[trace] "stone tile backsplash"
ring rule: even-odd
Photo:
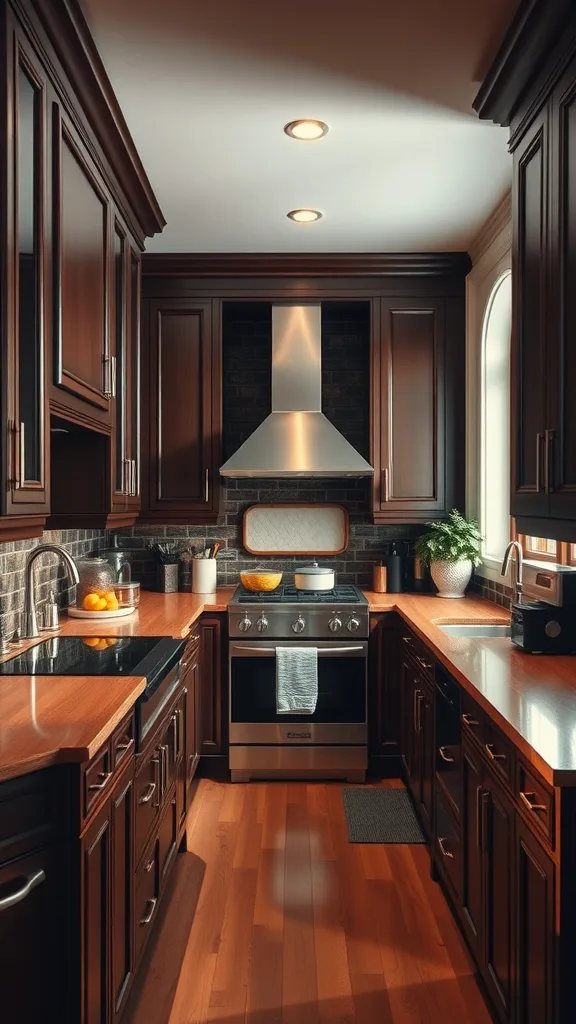
[[[218,556],[218,584],[237,584],[241,570],[263,562],[289,573],[311,558],[258,558],[247,553],[242,547],[242,517],[245,509],[255,503],[325,502],[343,505],[350,514],[350,538],[348,551],[332,559],[322,558],[322,564],[335,566],[339,581],[367,585],[371,583],[373,565],[385,557],[387,545],[393,540],[413,541],[422,530],[417,526],[373,526],[368,515],[370,481],[366,479],[266,479],[223,480],[221,515],[217,527],[191,527],[138,526],[119,537],[120,544],[133,550],[133,574],[146,588],[155,586],[155,566],[145,549],[148,542],[167,540],[196,543],[218,540],[223,544]],[[230,456],[271,411],[271,305],[263,303],[227,303],[224,307],[223,339],[223,462]],[[323,307],[322,342],[322,389],[323,411],[364,457],[369,458],[369,406],[370,402],[369,347],[369,307],[363,303],[325,303]]]
[[[107,546],[109,535],[105,532],[90,530],[77,531],[68,530],[64,531],[46,531],[41,539],[11,542],[0,544],[0,627],[2,636],[11,636],[19,623],[19,613],[24,609],[24,599],[25,564],[28,552],[40,543],[55,543],[62,544],[74,558],[80,558]],[[53,588],[61,607],[66,607],[74,593],[69,591],[64,567],[54,554],[45,553],[36,561],[35,571],[37,604],[48,599],[49,591]]]

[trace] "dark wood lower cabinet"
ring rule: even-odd
[[[390,615],[380,616],[371,616],[370,629],[368,695],[369,752],[371,773],[380,777],[396,777],[400,770],[402,716],[401,711],[401,694],[398,684],[398,674],[400,667],[400,622],[390,621]]]
[[[82,840],[81,847],[82,870],[81,879],[82,906],[81,911],[82,988],[81,1005],[81,1024],[108,1024],[108,985],[110,936],[110,888],[112,832],[110,808],[107,803],[96,817]]]
[[[483,789],[480,796],[481,806],[481,830],[483,858],[483,893],[485,938],[484,943],[485,963],[484,978],[500,1020],[505,1024],[512,1019],[513,959],[513,891],[512,860],[515,812],[511,802],[497,782],[485,775]]]
[[[541,844],[522,821],[517,820],[513,873],[516,886],[517,925],[516,932],[517,1020],[520,1024],[553,1024],[555,1018],[555,924],[554,919],[555,897],[555,870],[553,861],[546,853]]]
[[[122,1012],[133,976],[134,966],[133,912],[134,892],[134,797],[135,783],[133,773],[129,772],[118,786],[111,800],[112,833],[111,882],[111,950],[112,996],[111,1017],[113,1021],[117,1020]]]
[[[228,705],[227,684],[228,676],[225,646],[226,640],[226,615],[205,615],[200,621],[200,669],[201,675],[200,694],[198,704],[198,735],[199,751],[201,755],[226,755],[228,747],[227,724],[227,709]]]
[[[431,683],[418,669],[410,657],[405,656],[401,663],[400,677],[401,681],[404,750],[403,757],[408,785],[420,815],[421,821],[427,834],[430,835],[433,815],[435,754],[434,737],[434,693]]]
[[[483,858],[481,832],[482,785],[484,769],[479,755],[470,742],[464,738],[462,746],[462,795],[463,803],[461,813],[463,859],[462,902],[462,924],[469,944],[477,960],[482,957],[483,923]]]

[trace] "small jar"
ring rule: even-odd
[[[80,608],[86,595],[92,593],[106,593],[114,590],[114,573],[109,562],[103,558],[95,557],[80,560],[76,562],[79,578],[76,594],[76,603]]]

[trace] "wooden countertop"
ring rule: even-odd
[[[509,622],[509,614],[489,601],[471,596],[454,602],[429,595],[381,594],[365,591],[371,613],[397,612],[424,641],[435,655],[552,784],[576,785],[576,657],[526,655],[513,646],[508,639],[448,638],[437,626],[451,622],[486,623]],[[81,761],[89,759],[144,690],[145,681],[134,677],[20,677],[3,677],[0,686],[0,780],[60,761]],[[185,637],[202,612],[226,612],[234,587],[220,588],[215,595],[143,593],[140,607],[132,617],[106,622],[62,618],[61,635],[135,635]]]

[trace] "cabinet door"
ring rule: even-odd
[[[5,501],[4,509],[7,514],[43,513],[49,509],[49,446],[47,442],[47,407],[45,391],[45,352],[47,344],[46,299],[48,281],[47,264],[49,241],[46,198],[47,194],[46,81],[42,66],[18,29],[14,29],[13,44],[9,47],[8,100],[13,112],[12,159],[13,173],[6,177],[8,212],[5,231],[8,256],[6,263],[7,286],[5,307],[6,341],[6,403],[7,445]]]
[[[555,902],[554,887],[555,875],[554,864],[524,823],[517,817],[514,875],[517,887],[516,900],[517,998],[518,1002],[517,1020],[525,1024],[554,1024],[555,987],[555,933],[554,912]]]
[[[61,896],[61,884],[56,879],[56,854],[54,850],[46,849],[12,861],[0,869],[0,986],[1,1018],[8,1024],[36,1024],[40,1021],[57,1020],[68,1020],[63,1001],[62,978],[69,980],[69,963],[58,963],[58,952],[64,960],[65,955],[57,937],[56,928],[62,919]],[[103,1024],[104,1018],[97,1018]]]
[[[418,805],[421,801],[421,744],[419,724],[420,705],[423,695],[418,686],[416,674],[409,660],[405,659],[402,663],[401,670],[402,713],[404,730],[403,735],[403,755],[406,771],[407,783]]]
[[[220,423],[220,394],[219,367],[214,339],[211,301],[150,300],[147,306],[146,363],[144,390],[148,416],[148,462],[146,504],[144,515],[163,522],[190,522],[190,515],[217,512]]]
[[[551,288],[548,316],[549,333],[548,344],[548,411],[545,456],[545,484],[549,489],[549,513],[552,518],[576,519],[576,404],[573,398],[573,386],[576,375],[576,347],[574,343],[576,328],[576,297],[574,287],[576,276],[576,61],[572,61],[555,91],[552,99],[550,196]]]
[[[126,393],[127,442],[126,453],[128,461],[128,478],[127,499],[128,508],[138,512],[141,503],[140,462],[140,334],[141,274],[141,255],[134,246],[130,245],[128,249],[128,274],[127,278],[128,290]]]
[[[423,681],[419,691],[422,695],[420,699],[418,724],[420,729],[421,755],[421,800],[420,805],[422,822],[429,835],[431,831],[433,810],[435,766],[435,734],[434,711],[434,696],[433,692],[427,683]]]
[[[398,630],[386,621],[372,617],[369,651],[369,708],[370,754],[377,757],[399,756],[401,749],[401,720],[400,651]]]
[[[219,755],[227,753],[227,674],[222,656],[222,620],[215,616],[203,616],[200,623],[200,631],[201,652],[198,707],[199,751],[201,755]]]
[[[484,978],[499,1018],[504,1024],[512,1019],[512,953],[513,931],[512,924],[514,809],[498,784],[486,775],[485,787],[481,793],[482,841],[484,853],[484,883],[483,888],[485,937]]]
[[[112,852],[110,808],[108,802],[98,815],[82,840],[81,847],[82,866],[81,873],[82,906],[81,917],[82,981],[82,1003],[81,1018],[82,1024],[109,1024],[109,959],[111,850]]]
[[[380,513],[380,519],[416,521],[429,519],[431,514],[444,515],[447,505],[446,388],[448,383],[445,361],[445,299],[438,298],[430,301],[419,299],[394,302],[382,299],[380,350],[373,371],[375,392],[373,401],[374,513]]]
[[[184,767],[185,789],[184,814],[188,809],[190,801],[190,786],[195,774],[199,760],[198,747],[198,709],[197,704],[199,696],[199,646],[196,646],[190,661],[185,668],[182,679],[184,686]]]
[[[483,903],[482,899],[483,863],[481,825],[483,768],[479,755],[464,737],[462,751],[462,797],[461,822],[463,857],[462,921],[468,941],[475,955],[477,961],[481,961],[483,934]]]
[[[549,311],[546,306],[548,188],[548,115],[546,109],[537,119],[514,153],[513,217],[515,271],[512,276],[513,304],[511,435],[512,439],[511,458],[512,486],[511,515],[548,515],[548,490],[545,477],[547,413],[546,408],[546,382],[548,371],[546,338]]]
[[[74,128],[56,102],[53,106],[54,209],[55,252],[54,257],[55,281],[54,308],[54,379],[53,400],[65,408],[105,421],[109,420],[109,403],[114,391],[113,370],[110,357],[108,321],[109,299],[109,262],[110,209],[107,194]]]
[[[128,447],[128,385],[129,379],[127,321],[127,240],[125,231],[119,223],[115,221],[113,235],[113,336],[111,349],[112,371],[115,383],[113,409],[112,470],[112,506],[115,511],[122,511],[126,509],[131,480]]]
[[[133,921],[134,883],[134,837],[133,833],[134,811],[134,780],[131,768],[121,781],[111,799],[112,829],[111,894],[111,949],[112,1021],[117,1020],[123,1010],[133,975],[134,965]]]

